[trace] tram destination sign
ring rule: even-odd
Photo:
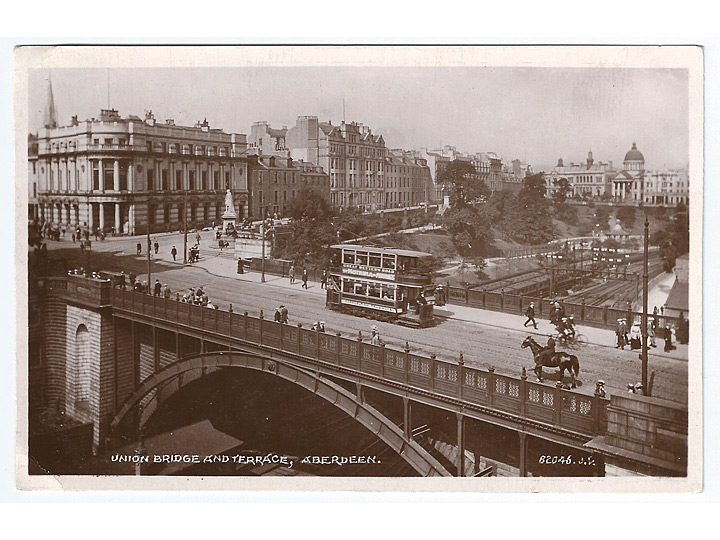
[[[343,263],[343,273],[350,275],[379,279],[392,280],[396,280],[395,269],[389,269],[349,263]]]
[[[386,311],[394,313],[400,313],[401,310],[392,306],[386,306],[379,304],[354,300],[345,298],[342,298],[341,303],[345,304],[350,305],[378,310]]]

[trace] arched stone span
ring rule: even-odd
[[[227,367],[252,369],[273,374],[303,387],[336,406],[348,414],[376,435],[398,454],[422,476],[452,476],[442,465],[414,440],[406,440],[401,429],[369,404],[357,401],[355,395],[329,380],[292,365],[250,354],[238,352],[214,352],[199,355],[173,363],[144,380],[140,385],[125,401],[113,419],[110,429],[114,430],[128,413],[153,389],[185,372],[211,367]]]

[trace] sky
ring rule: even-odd
[[[644,155],[647,169],[685,168],[688,162],[688,71],[680,69],[469,67],[304,67],[120,68],[46,69],[29,71],[29,128],[32,133],[42,126],[43,111],[46,106],[47,78],[51,77],[59,125],[68,125],[73,114],[83,119],[99,116],[100,108],[116,108],[123,117],[133,114],[144,118],[144,112],[151,109],[159,122],[172,117],[178,125],[192,125],[206,117],[212,127],[248,135],[253,121],[268,121],[272,127],[293,126],[298,116],[313,115],[337,125],[343,120],[361,122],[385,138],[387,148],[435,148],[450,144],[462,152],[496,152],[508,164],[513,158],[529,162],[535,171],[550,170],[560,157],[568,162],[584,162],[590,150],[596,161],[612,161],[618,167],[634,141]]]

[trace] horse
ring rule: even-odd
[[[530,347],[534,357],[535,365],[534,371],[536,372],[538,382],[542,382],[542,367],[548,367],[559,368],[560,372],[560,381],[564,376],[565,369],[567,369],[572,379],[572,388],[576,388],[576,377],[579,373],[580,369],[578,358],[574,355],[560,351],[555,352],[547,351],[538,343],[534,340],[532,336],[528,336],[521,344],[521,348],[525,348]]]

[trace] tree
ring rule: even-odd
[[[301,264],[323,265],[325,261],[324,247],[334,242],[335,238],[332,222],[334,211],[332,206],[322,195],[307,189],[302,189],[297,196],[289,201],[285,208],[286,216],[293,218],[290,225],[291,239],[283,248],[279,254],[281,258],[289,259]]]
[[[636,210],[634,206],[623,206],[618,209],[616,213],[616,217],[621,223],[623,227],[627,230],[632,228],[636,219]]]
[[[302,188],[296,197],[292,198],[285,207],[285,214],[294,220],[323,220],[332,218],[335,210],[326,198],[316,192],[306,188]]]
[[[572,188],[566,178],[562,177],[553,181],[553,183],[556,187],[552,194],[553,201],[556,208],[564,207],[568,194],[572,192]]]
[[[442,226],[449,233],[458,252],[462,255],[467,255],[473,253],[484,253],[487,249],[487,245],[492,238],[492,234],[491,223],[486,214],[480,212],[474,208],[470,207],[450,208],[444,215],[442,219]]]
[[[455,160],[438,173],[437,182],[449,186],[450,190],[450,205],[454,207],[466,206],[483,197],[488,197],[490,193],[489,189],[470,162]]]

